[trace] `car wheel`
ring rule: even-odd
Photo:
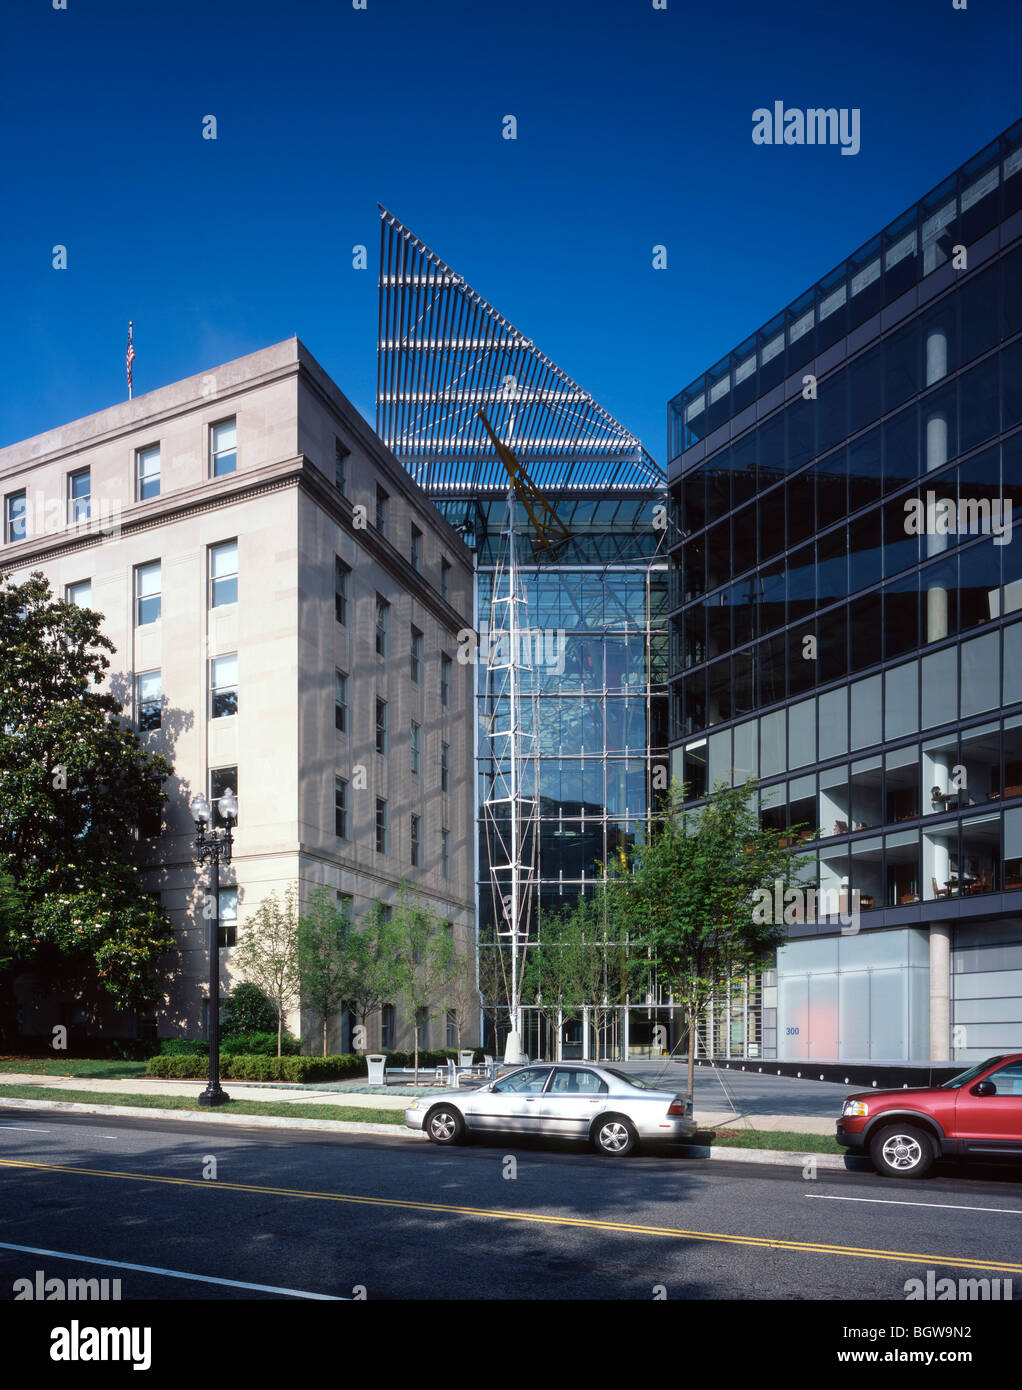
[[[611,1156],[622,1157],[633,1151],[637,1144],[637,1136],[635,1130],[628,1120],[622,1116],[613,1114],[600,1117],[593,1128],[592,1137],[594,1145],[598,1151]]]
[[[465,1127],[463,1119],[459,1112],[451,1106],[441,1105],[431,1110],[426,1117],[424,1128],[429,1139],[439,1145],[456,1145],[462,1139]]]
[[[883,1128],[870,1142],[870,1156],[877,1171],[884,1176],[907,1178],[923,1176],[934,1163],[935,1154],[932,1138],[925,1130],[911,1126],[893,1125]]]

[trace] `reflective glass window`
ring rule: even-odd
[[[994,264],[960,286],[956,294],[958,311],[961,352],[961,363],[965,363],[996,344],[1000,336],[1000,308],[1001,284],[1000,267]]]
[[[849,431],[855,433],[880,415],[882,411],[882,358],[879,344],[848,365],[849,392]]]
[[[919,732],[918,664],[914,661],[888,670],[884,673],[885,689],[885,704],[884,737],[888,740],[894,740],[908,734]]]
[[[918,342],[918,323],[913,320],[883,341],[884,380],[884,408],[886,412],[894,411],[920,389],[919,371],[920,361]]]
[[[848,670],[848,605],[842,605],[817,615],[817,649],[818,679],[821,684],[846,676]]]
[[[989,439],[998,432],[1000,413],[999,390],[999,358],[994,356],[959,377],[959,406],[960,451],[965,452]]]
[[[817,530],[821,530],[844,518],[848,510],[848,473],[847,450],[842,448],[816,463],[811,471],[798,482],[808,490],[811,480],[815,479],[816,523]]]
[[[987,622],[1000,615],[1000,571],[1001,549],[995,546],[992,536],[961,551],[959,556],[960,624],[962,631]]]
[[[881,430],[877,428],[851,443],[848,448],[849,498],[849,510],[854,511],[880,499],[882,492],[882,449]]]
[[[891,581],[884,587],[884,658],[895,657],[916,649],[919,644],[919,609],[918,576],[913,572]]]
[[[878,591],[853,599],[849,605],[849,648],[850,670],[856,671],[880,661],[882,657],[883,622],[882,617],[882,596]]]

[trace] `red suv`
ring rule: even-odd
[[[992,1057],[938,1086],[914,1089],[864,1091],[847,1097],[836,1130],[837,1142],[858,1153],[868,1152],[879,1174],[895,1177],[918,1177],[925,1173],[939,1156],[1014,1155],[1022,1159],[1022,1052]]]

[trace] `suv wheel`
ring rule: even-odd
[[[933,1139],[925,1130],[908,1125],[890,1125],[879,1131],[870,1142],[870,1156],[875,1167],[882,1176],[909,1178],[922,1176],[929,1170],[935,1159]]]
[[[464,1122],[459,1112],[450,1106],[441,1105],[436,1107],[427,1115],[424,1128],[429,1139],[439,1145],[453,1145],[460,1141],[464,1132]]]

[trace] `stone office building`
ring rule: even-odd
[[[19,982],[23,1032],[40,1035],[64,1020],[115,1033],[199,1034],[205,1026],[208,967],[199,899],[208,871],[193,864],[189,800],[200,789],[212,800],[230,785],[240,802],[233,863],[221,876],[221,957],[225,987],[232,981],[232,943],[264,896],[297,883],[304,899],[316,884],[329,885],[358,921],[372,903],[393,901],[403,880],[449,922],[458,945],[468,953],[474,941],[474,857],[472,811],[472,670],[457,660],[457,633],[472,620],[473,560],[457,535],[300,342],[292,339],[0,450],[3,532],[0,565],[15,581],[41,569],[57,593],[98,611],[116,650],[108,680],[146,746],[167,756],[174,766],[162,832],[142,844],[149,890],[159,892],[176,931],[180,953],[166,999],[153,1018],[83,1017],[71,1001],[41,1000],[30,971]],[[411,1046],[411,1026],[392,1005],[369,1023],[369,1048]],[[418,1026],[421,1045],[444,1046],[450,1036],[442,1010]],[[331,1024],[330,1047],[349,1048],[351,1020],[346,1011]],[[290,1025],[310,1032],[319,1020],[295,1016]]]

